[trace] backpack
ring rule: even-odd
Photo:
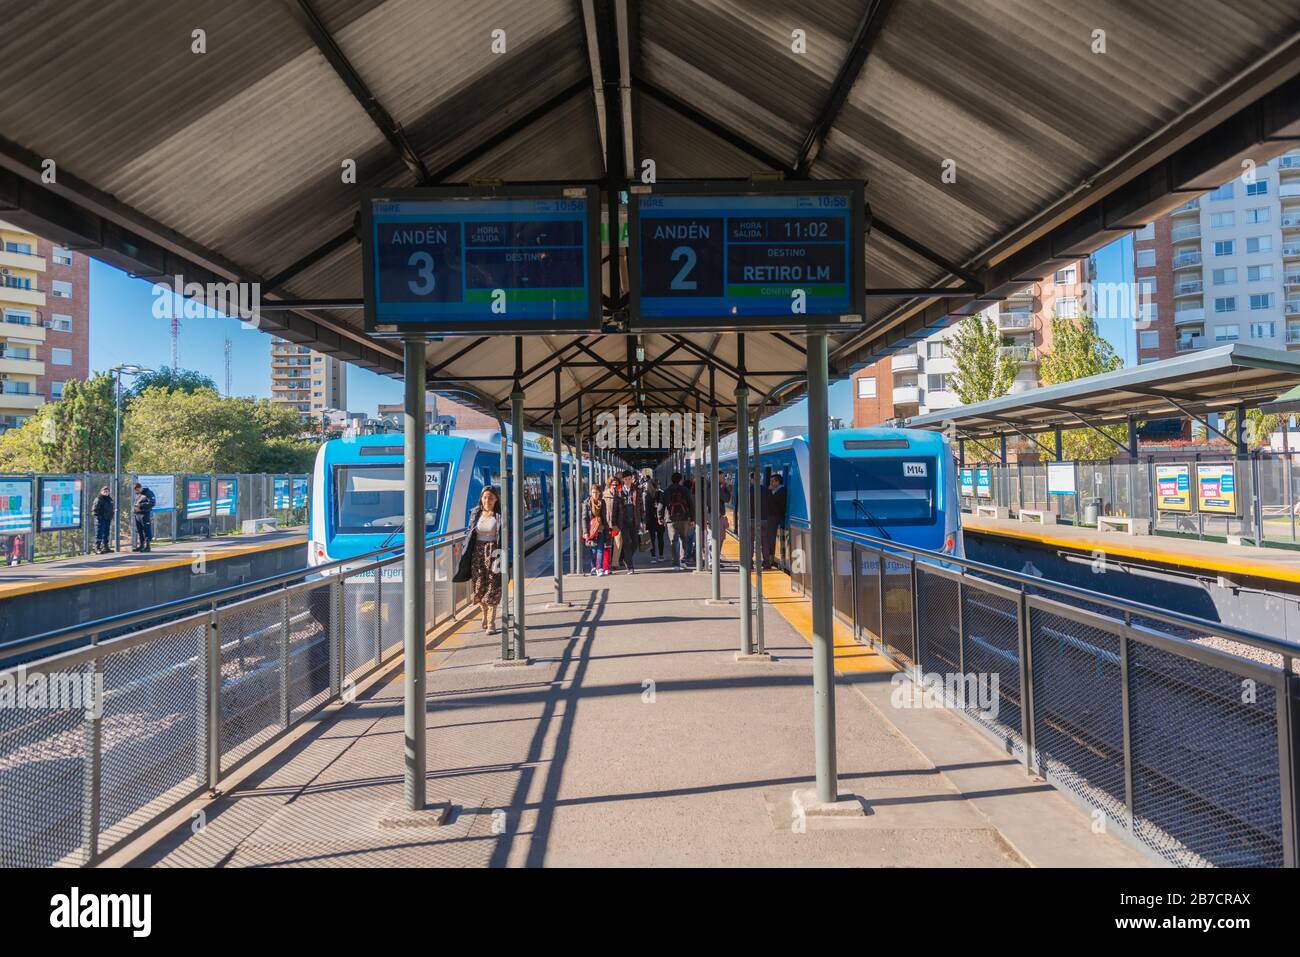
[[[670,487],[668,494],[667,513],[670,522],[687,521],[690,517],[690,511],[687,504],[684,490],[678,484]]]

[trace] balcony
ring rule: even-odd
[[[0,351],[0,373],[36,376],[45,375],[45,364],[39,360],[27,358],[13,358]]]
[[[900,352],[891,357],[891,371],[895,372],[915,370],[919,367],[919,354],[914,351]]]
[[[1208,345],[1208,341],[1205,336],[1197,335],[1199,336],[1181,337],[1177,340],[1176,347],[1176,352],[1188,352],[1204,348]]]
[[[1283,282],[1285,286],[1300,286],[1300,273],[1286,273],[1283,278]]]
[[[997,327],[1000,332],[1025,332],[1033,329],[1033,317],[1032,313],[1021,311],[1011,311],[1005,312],[999,311],[997,322]]]
[[[1200,223],[1195,223],[1174,227],[1171,231],[1171,242],[1176,243],[1193,240],[1199,240],[1201,233]]]
[[[1171,214],[1175,216],[1186,213],[1198,211],[1200,207],[1200,200],[1199,197],[1188,201],[1173,210]]]
[[[1180,253],[1172,258],[1172,265],[1174,269],[1178,269],[1190,267],[1199,267],[1202,262],[1202,256],[1201,251],[1197,250]]]
[[[0,249],[0,267],[14,268],[38,272],[46,272],[46,260],[42,257],[37,255]]]
[[[1300,170],[1300,154],[1288,154],[1278,158],[1278,170]]]
[[[40,408],[45,403],[45,397],[39,393],[11,391],[8,387],[0,391],[0,409],[7,410],[33,411]]]
[[[1006,357],[1020,364],[1035,363],[1039,361],[1038,355],[1032,346],[1024,345],[1014,345],[1012,346],[999,346],[998,351],[999,357]]]
[[[1205,309],[1202,307],[1177,310],[1174,313],[1174,320],[1176,325],[1192,322],[1203,322],[1205,318]]]
[[[1286,332],[1286,343],[1300,343],[1300,325],[1288,325]]]
[[[1178,297],[1192,295],[1200,295],[1203,291],[1203,280],[1190,280],[1176,283],[1174,289],[1174,296]]]
[[[919,404],[920,400],[920,390],[918,384],[894,386],[892,393],[892,400],[895,405]]]
[[[46,304],[46,294],[35,287],[26,288],[18,285],[11,285],[7,282],[0,283],[0,302],[19,305],[33,306],[43,308]],[[3,277],[7,280],[11,277]]]
[[[1282,216],[1280,220],[1280,226],[1284,229],[1300,229],[1300,213],[1290,213],[1292,214]]]
[[[0,338],[9,338],[22,339],[39,343],[44,342],[46,338],[46,328],[42,325],[35,323],[22,323],[6,321],[0,318]]]
[[[1300,197],[1300,183],[1294,182],[1280,184],[1278,190],[1278,194],[1280,198],[1287,198]]]
[[[1300,258],[1300,244],[1290,244],[1281,246],[1281,255],[1283,259],[1294,258]]]
[[[1284,302],[1284,313],[1287,315],[1300,315],[1300,299],[1289,299]]]

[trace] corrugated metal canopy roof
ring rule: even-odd
[[[864,179],[873,222],[867,252],[868,327],[832,337],[833,379],[963,310],[974,311],[1130,227],[1231,176],[1243,156],[1266,160],[1300,133],[1300,8],[1291,0],[1187,0],[1176,7],[1114,0],[829,0],[798,4],[765,0],[321,0],[66,0],[60,3],[4,2],[0,53],[0,211],[14,220],[144,276],[185,274],[262,282],[264,298],[303,301],[291,311],[265,313],[268,329],[375,370],[400,375],[400,347],[364,339],[359,310],[328,307],[361,296],[360,256],[353,232],[360,188],[496,178],[508,181],[597,180],[616,187],[648,157],[662,178],[732,178],[779,170],[788,177]],[[734,335],[643,336],[647,370],[622,335],[528,339],[524,345],[529,417],[549,419],[558,367],[565,416],[627,401],[639,367],[649,405],[705,405],[711,374],[722,405],[731,403],[738,354]],[[448,339],[427,346],[429,368],[439,384],[459,384],[483,407],[503,403],[515,364],[512,341]],[[747,337],[748,384],[766,393],[804,365],[800,341],[758,332]],[[347,159],[357,164],[356,184],[342,182],[339,169]],[[40,180],[47,157],[59,164],[54,185]],[[191,52],[195,29],[205,30],[206,53]],[[938,298],[924,293],[956,287],[972,291]],[[941,178],[946,160],[955,164],[955,183]],[[621,162],[624,128],[634,155]],[[1095,52],[1096,30],[1105,30],[1105,51]]]
[[[950,427],[976,438],[1020,431],[1028,433],[1083,426],[1083,419],[1094,426],[1124,422],[1131,416],[1144,419],[1233,409],[1241,405],[1253,407],[1300,383],[1300,354],[1244,344],[1230,344],[1181,356],[914,417],[907,420],[906,427],[942,431]]]

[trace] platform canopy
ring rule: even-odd
[[[401,348],[363,336],[357,215],[361,189],[477,181],[599,181],[609,204],[653,159],[657,180],[764,177],[866,180],[867,326],[831,337],[832,381],[970,312],[979,311],[1233,176],[1294,146],[1300,132],[1300,6],[1281,0],[1188,0],[1175,6],[1114,0],[820,0],[810,3],[709,0],[74,0],[8,5],[0,55],[0,217],[147,278],[261,283],[264,330],[385,374],[401,375]],[[727,418],[739,372],[738,337],[703,333],[529,338],[522,358],[526,416],[535,425],[550,421],[558,385],[564,423],[617,404],[708,411],[710,381]],[[497,336],[431,342],[426,350],[431,384],[497,412],[513,387],[514,344]],[[751,388],[766,393],[805,368],[802,341],[777,331],[747,334],[745,364]],[[607,330],[620,330],[627,303],[627,264],[617,255],[604,287]],[[141,316],[141,336],[166,334],[150,317]],[[355,162],[355,184],[341,173]]]
[[[1229,344],[1172,358],[910,418],[906,427],[940,431],[953,428],[959,437],[982,438],[1016,433],[1031,434],[1063,428],[1125,423],[1131,418],[1142,420],[1260,407],[1300,384],[1300,353],[1240,344]]]

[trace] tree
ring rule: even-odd
[[[108,373],[99,373],[86,380],[67,380],[60,400],[45,404],[19,428],[11,430],[0,437],[0,471],[73,472],[89,471],[112,472],[114,460],[114,377]]]
[[[1093,317],[1085,314],[1076,319],[1057,316],[1052,319],[1052,349],[1041,357],[1040,375],[1043,385],[1052,385],[1118,370],[1124,365],[1108,341],[1100,335]],[[1089,427],[1066,430],[1062,438],[1063,455],[1067,458],[1099,459],[1112,457],[1126,441],[1128,432],[1125,426],[1103,426],[1100,431],[1114,438],[1114,443]]]
[[[1257,408],[1251,408],[1246,411],[1245,436],[1243,436],[1249,450],[1269,447],[1273,433],[1281,431],[1285,425],[1286,416],[1280,413],[1266,414]],[[1234,410],[1224,413],[1223,427],[1222,431],[1235,440],[1237,427],[1237,412]],[[1210,438],[1214,439],[1218,437],[1210,433]],[[1233,445],[1235,452],[1235,441]]]
[[[131,472],[224,472],[305,471],[311,462],[318,444],[297,439],[302,427],[298,416],[267,401],[239,398],[221,399],[213,389],[200,388],[190,394],[180,390],[170,394],[162,387],[145,390],[133,403],[122,427]]]
[[[541,451],[549,453],[552,449],[551,437],[546,435],[538,435],[536,439],[538,446]]]
[[[949,349],[955,367],[951,385],[963,405],[1000,397],[1007,394],[1015,378],[1018,365],[1011,356],[1000,352],[1001,338],[997,331],[996,320],[981,314],[972,314],[963,320],[956,335],[949,342]]]
[[[160,388],[170,394],[178,391],[191,394],[200,389],[207,389],[217,393],[216,383],[209,377],[197,371],[184,369],[174,370],[168,366],[158,370],[146,372],[139,375],[123,397],[128,400],[133,400],[149,389]]]

